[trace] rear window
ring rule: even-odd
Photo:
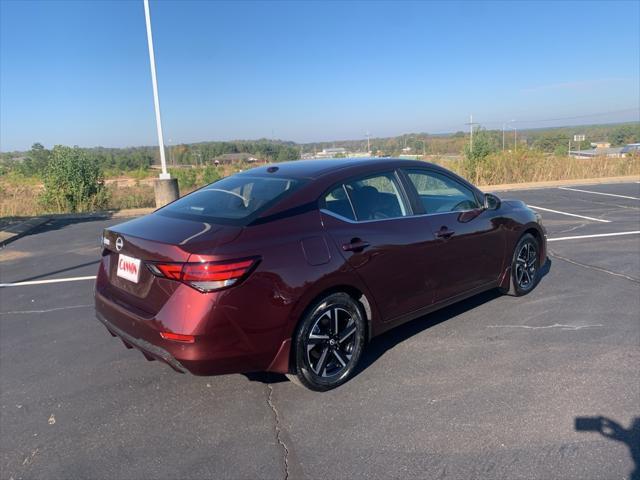
[[[234,175],[215,182],[185,196],[161,209],[158,213],[172,217],[239,225],[247,223],[258,215],[262,211],[272,205],[299,186],[301,181],[287,178]]]

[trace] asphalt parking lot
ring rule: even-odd
[[[520,198],[539,210],[547,227],[552,264],[538,287],[527,297],[515,298],[486,293],[401,327],[374,340],[367,348],[360,374],[343,386],[324,395],[307,391],[275,375],[200,377],[178,374],[159,362],[147,362],[139,351],[125,349],[94,317],[92,301],[93,280],[81,278],[94,275],[98,264],[97,240],[102,229],[121,220],[53,221],[0,250],[0,283],[37,282],[0,288],[0,474],[3,479],[146,478],[269,478],[607,479],[640,478],[640,186],[639,182],[504,192],[502,198]],[[604,432],[575,430],[577,417],[601,417],[616,424]],[[62,278],[75,280],[57,283],[37,283]]]

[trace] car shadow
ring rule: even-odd
[[[56,274],[62,273],[78,269],[84,267],[99,264],[101,260],[92,260],[94,261],[87,262],[69,267],[64,268],[34,276],[29,277],[18,280],[11,283],[16,283],[35,280],[50,276]]]
[[[248,380],[265,384],[273,384],[278,383],[287,382],[288,380],[286,376],[282,374],[271,372],[251,372],[241,374],[246,377]]]
[[[414,336],[437,325],[478,307],[503,295],[496,289],[479,294],[462,301],[396,327],[389,331],[372,339],[370,343],[366,345],[365,349],[353,376],[354,377],[358,375],[374,363],[389,350],[401,343]]]
[[[635,417],[627,430],[621,425],[615,421],[609,418],[600,416],[594,417],[575,417],[575,430],[583,432],[595,432],[606,438],[623,443],[629,448],[630,454],[634,463],[634,469],[630,474],[630,480],[640,480],[640,417]]]
[[[353,376],[354,377],[370,366],[388,350],[421,332],[493,300],[503,295],[497,288],[481,293],[469,298],[394,328],[387,332],[374,338],[366,347]],[[540,282],[550,271],[552,261],[548,258],[540,270]]]
[[[479,294],[394,328],[371,340],[366,346],[356,369],[353,374],[352,379],[361,373],[381,357],[387,351],[408,339],[421,332],[493,300],[503,295],[497,288]],[[271,384],[288,381],[285,375],[269,372],[256,372],[243,374],[248,380]],[[540,281],[550,272],[552,261],[549,257],[540,270]]]
[[[86,217],[72,218],[55,218],[55,216],[49,221],[35,228],[24,235],[24,237],[30,236],[62,229],[71,225],[92,222],[102,222],[111,219],[111,214],[107,213],[96,213]],[[101,235],[102,227],[96,232],[96,242],[99,235]],[[126,218],[121,220],[124,221],[129,220]]]

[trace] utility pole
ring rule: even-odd
[[[367,130],[366,134],[367,142],[367,152],[370,152],[370,134]]]
[[[150,65],[156,122],[160,156],[162,171],[154,185],[155,193],[156,206],[160,207],[177,199],[179,196],[178,184],[176,179],[172,179],[167,170],[165,155],[163,135],[161,120],[155,61],[150,15],[149,4],[148,0],[143,1],[144,6],[146,30]]]
[[[518,127],[514,126],[514,150],[517,154],[517,128]]]
[[[477,123],[474,123],[472,114],[470,114],[470,122],[464,125],[469,125],[470,127],[470,152],[473,152],[473,131],[474,125],[477,125]]]
[[[502,129],[502,150],[504,153],[505,149],[505,125],[503,122]]]

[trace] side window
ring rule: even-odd
[[[355,220],[355,216],[349,199],[348,199],[343,185],[340,185],[327,194],[324,199],[324,207],[325,209],[343,217],[353,220]]]
[[[423,170],[408,170],[406,173],[417,191],[421,202],[425,209],[426,213],[435,213],[471,210],[479,207],[478,201],[472,190],[459,182],[447,176],[434,172]]]
[[[402,200],[397,183],[392,174],[385,174],[365,178],[353,181],[345,185],[347,191],[358,221],[382,219],[402,217],[407,215],[407,210]]]

